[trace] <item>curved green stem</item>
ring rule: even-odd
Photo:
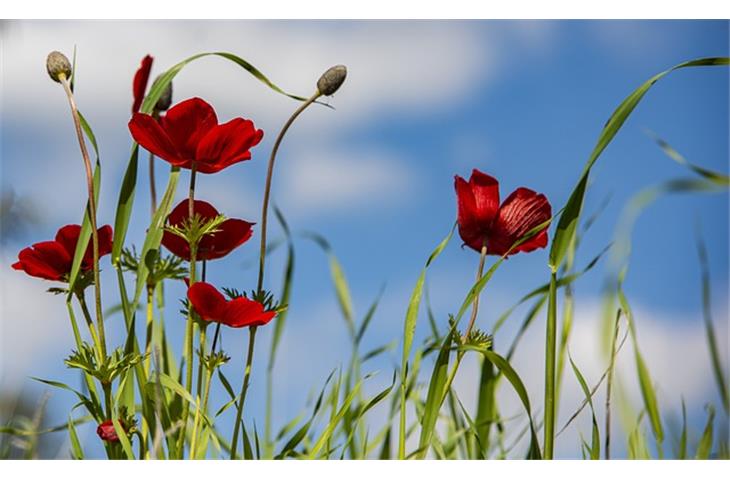
[[[255,338],[257,327],[249,327],[249,340],[247,357],[243,380],[242,387],[238,404],[236,418],[231,446],[231,459],[235,459],[237,455],[237,446],[240,427],[241,423],[245,400],[249,384],[253,358]]]

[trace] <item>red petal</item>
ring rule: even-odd
[[[112,229],[110,225],[105,225],[97,230],[98,234],[99,248],[99,258],[112,252]],[[87,245],[87,248],[82,261],[82,270],[91,270],[93,267],[93,239],[90,239]],[[74,250],[71,254],[72,260],[75,252],[75,245]]]
[[[512,245],[531,230],[551,218],[551,207],[546,197],[526,188],[518,188],[504,201],[494,222],[488,244],[489,254],[504,255]],[[531,251],[546,246],[547,242],[547,225],[541,232],[514,249],[511,254]]]
[[[252,121],[238,118],[212,128],[199,142],[195,157],[198,164],[198,170],[202,173],[214,173],[228,166],[251,158],[250,148],[258,144],[263,136],[263,131],[255,128]]]
[[[477,251],[481,251],[483,244],[489,233],[490,228],[498,210],[499,198],[499,188],[497,180],[492,177],[474,169],[468,183],[459,176],[455,176],[455,189],[457,194],[458,216],[459,233],[464,243]]]
[[[238,219],[227,219],[218,227],[219,231],[204,236],[199,245],[198,256],[200,260],[212,260],[225,256],[248,240],[252,235],[252,227],[254,224]]]
[[[55,239],[65,250],[72,260],[73,259],[80,234],[81,229],[81,225],[67,225],[58,229]]]
[[[157,120],[149,115],[138,113],[134,113],[128,125],[130,131],[132,136],[137,143],[150,152],[162,159],[176,166],[185,166],[186,163],[191,161],[192,157],[187,158],[179,152],[182,151],[168,135]]]
[[[224,316],[222,320],[224,324],[234,328],[238,328],[250,326],[260,326],[266,324],[276,315],[276,311],[264,311],[264,306],[260,303],[243,297],[239,297],[228,302]]]
[[[133,92],[134,100],[132,108],[132,113],[138,112],[143,101],[153,61],[153,57],[147,55],[142,59],[140,67],[135,74],[133,81]]]
[[[212,285],[204,282],[197,282],[188,289],[187,296],[195,310],[204,321],[221,321],[225,314],[227,303],[224,296]]]
[[[188,242],[183,238],[169,231],[164,231],[161,243],[162,245],[175,255],[187,261],[190,261],[190,252]]]
[[[19,254],[19,261],[14,264],[13,268],[20,270],[24,270],[28,275],[49,280],[62,280],[70,271],[72,259],[69,255],[64,247],[59,242],[53,241],[48,241],[35,244],[31,247],[23,249]]]
[[[161,120],[162,127],[178,150],[186,159],[194,159],[198,143],[212,128],[216,127],[218,123],[215,111],[207,102],[199,98],[192,98],[174,105]]]
[[[171,225],[180,226],[185,220],[189,218],[189,200],[185,199],[178,204],[171,212],[168,217],[167,222]],[[194,200],[194,207],[193,205],[194,214],[200,215],[203,219],[212,219],[218,216],[219,212],[210,203],[200,200]]]

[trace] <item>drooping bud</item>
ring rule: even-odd
[[[162,94],[159,98],[155,106],[155,110],[159,112],[166,111],[171,106],[172,102],[172,82],[170,82],[165,89]],[[162,75],[160,75],[156,78],[155,83],[159,80]]]
[[[71,76],[72,70],[71,64],[66,56],[60,52],[56,51],[52,51],[48,56],[46,65],[47,67],[47,71],[52,80],[61,83],[61,75],[68,79]]]
[[[343,65],[337,65],[328,69],[320,78],[317,83],[317,88],[322,95],[329,96],[334,94],[338,90],[345,80],[347,75],[347,68]]]

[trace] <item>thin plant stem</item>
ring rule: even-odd
[[[257,327],[249,327],[249,338],[247,358],[244,372],[244,376],[237,411],[236,418],[231,446],[231,459],[235,459],[237,455],[237,446],[239,433],[243,412],[245,400],[249,384],[253,358],[255,337],[257,329]]]
[[[322,94],[318,91],[303,103],[297,109],[286,122],[277,137],[274,143],[269,160],[265,185],[264,197],[262,205],[261,222],[261,235],[259,267],[257,286],[257,291],[260,293],[263,287],[265,263],[266,249],[267,215],[275,160],[280,145],[286,133],[295,120],[306,108],[317,100]]]
[[[104,354],[100,344],[100,340],[93,322],[92,318],[85,300],[84,294],[81,292],[77,292],[76,296],[87,324],[95,346],[97,355],[97,359],[100,364],[104,361]]]
[[[617,314],[614,331],[611,344],[611,350],[609,366],[607,379],[606,400],[605,410],[606,414],[605,423],[605,450],[604,452],[606,461],[610,459],[610,435],[611,413],[610,403],[616,354],[617,352],[616,346],[619,328],[619,322],[621,311],[619,310]]]
[[[556,319],[557,313],[557,294],[556,290],[557,284],[557,272],[552,269],[549,287],[548,300],[548,312],[546,326],[546,338],[545,383],[544,416],[544,446],[543,459],[550,460],[553,458],[555,417],[555,391],[556,369],[556,349],[557,323]]]
[[[99,241],[97,228],[96,215],[97,210],[94,196],[93,173],[90,158],[83,134],[79,115],[72,90],[69,82],[64,73],[60,73],[58,77],[64,89],[67,96],[78,140],[84,163],[87,183],[89,212],[89,217],[92,233],[93,269],[93,275],[95,291],[95,301],[97,322],[99,333],[99,339],[103,358],[106,358],[106,347],[102,308],[101,301],[101,290],[99,270]]]
[[[154,293],[156,286],[154,285],[147,285],[147,291],[146,322],[145,356],[144,368],[145,373],[148,377],[150,368],[153,330],[154,316]]]
[[[154,154],[150,152],[149,155],[149,177],[150,189],[151,211],[152,218],[156,212],[157,208],[157,198],[155,180]]]
[[[193,347],[194,325],[192,313],[192,309],[190,308],[187,316],[185,340],[186,376],[185,389],[192,394],[193,374]],[[184,402],[183,410],[181,419],[182,421],[178,446],[178,451],[181,457],[184,455],[184,447],[189,410],[189,402]],[[196,167],[195,163],[192,164],[188,200],[189,221],[192,222],[194,215],[194,199],[195,187]],[[196,280],[196,266],[197,244],[193,243],[190,246],[189,279],[190,285],[194,284]]]
[[[439,405],[443,404],[447,396],[462,360],[465,353],[462,351],[457,353],[456,361],[447,379],[442,397]],[[469,323],[462,338],[463,343],[467,340],[475,322],[478,313],[479,301],[480,295],[476,295],[473,304]],[[480,255],[476,278],[477,283],[482,278],[487,249],[486,245],[483,245]]]
[[[464,341],[466,341],[473,327],[478,313],[479,301],[480,295],[476,295],[473,304],[470,320],[466,330],[462,339]],[[486,243],[484,243],[480,252],[480,255],[476,279],[477,283],[480,280],[483,274],[484,265],[487,252],[487,248]]]

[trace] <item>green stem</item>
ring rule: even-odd
[[[76,296],[81,308],[95,346],[97,355],[97,360],[101,366],[104,362],[105,356],[97,333],[90,313],[87,306],[83,292],[77,292]]]
[[[99,242],[96,218],[97,213],[93,181],[93,175],[90,158],[83,135],[79,114],[71,88],[68,80],[64,74],[59,74],[59,80],[63,87],[68,99],[77,136],[84,163],[87,184],[88,196],[89,217],[92,233],[93,269],[93,275],[95,290],[95,303],[100,345],[103,358],[106,358],[106,346],[102,307],[101,302],[101,290],[99,270]]]
[[[556,271],[552,270],[549,287],[548,313],[546,325],[546,340],[545,381],[544,418],[544,447],[543,458],[547,460],[553,459],[554,432],[555,424],[555,391],[556,369],[556,337],[557,323],[556,318],[557,314],[556,275]]]
[[[249,327],[249,340],[247,357],[242,386],[237,411],[236,418],[231,446],[231,459],[235,459],[237,454],[237,444],[244,406],[246,396],[249,384],[253,358],[255,337],[257,327]]]
[[[261,292],[263,287],[265,263],[266,249],[267,215],[275,160],[278,150],[284,136],[297,117],[310,105],[316,101],[321,95],[318,90],[313,96],[300,105],[287,121],[280,132],[275,141],[269,160],[265,185],[264,197],[262,205],[261,236],[260,249],[259,268],[257,286],[257,292]]]
[[[615,359],[617,352],[617,341],[619,328],[620,310],[616,317],[616,321],[612,338],[609,366],[607,381],[606,399],[605,410],[606,414],[605,421],[605,445],[604,452],[606,461],[610,459],[610,455],[611,407],[611,397],[614,371]]]
[[[193,374],[193,347],[194,325],[192,313],[192,308],[189,308],[186,325],[185,344],[185,352],[184,356],[186,363],[186,390],[192,394]],[[188,402],[184,402],[183,410],[181,419],[182,423],[178,445],[178,451],[181,458],[184,456],[184,446],[190,406]],[[194,215],[194,194],[195,188],[196,166],[194,162],[191,171],[190,183],[188,201],[189,221],[192,222]],[[196,282],[196,266],[197,244],[190,244],[190,261],[189,280],[191,286]]]

